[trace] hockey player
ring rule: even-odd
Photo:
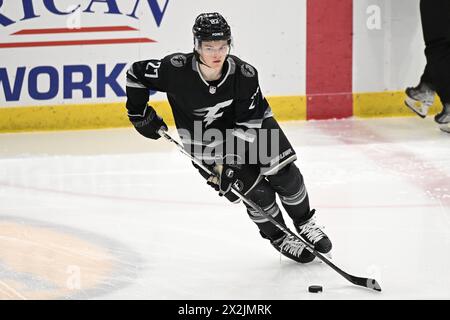
[[[450,2],[447,0],[437,0],[433,1],[421,0],[420,5],[420,9],[424,40],[425,42],[425,54],[427,61],[426,67],[419,84],[415,87],[406,88],[406,93],[407,97],[405,102],[408,107],[423,118],[427,115],[429,107],[433,104],[436,92],[440,98],[443,105],[442,111],[435,116],[435,120],[439,125],[441,130],[450,133],[450,29]]]
[[[232,39],[230,26],[220,13],[202,13],[196,19],[193,27],[194,47],[193,53],[175,53],[162,58],[135,62],[127,72],[127,108],[130,121],[141,135],[153,139],[159,139],[158,130],[167,126],[148,103],[150,89],[165,92],[172,110],[176,126],[185,148],[194,156],[199,158],[217,175],[211,176],[197,167],[207,182],[233,203],[238,200],[230,190],[232,184],[281,224],[286,224],[276,200],[277,193],[284,208],[292,220],[299,235],[322,253],[328,253],[332,247],[329,237],[315,224],[315,210],[310,210],[309,199],[302,175],[295,164],[296,154],[283,132],[274,118],[270,107],[259,86],[257,70],[251,65],[230,54]],[[300,263],[311,262],[314,258],[302,242],[282,232],[272,223],[248,207],[246,212],[259,229],[261,236],[269,241],[282,254]],[[278,150],[266,157],[262,149]]]

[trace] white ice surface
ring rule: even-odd
[[[258,233],[256,227],[248,217],[242,204],[233,205],[216,195],[179,151],[163,140],[153,141],[141,137],[131,128],[105,130],[9,134],[0,135],[0,299],[58,298],[110,299],[450,299],[450,135],[440,132],[431,119],[399,118],[394,119],[287,122],[281,124],[299,156],[297,163],[304,176],[312,207],[317,209],[318,220],[333,241],[333,262],[348,273],[359,276],[376,278],[384,291],[380,293],[354,286],[326,265],[319,262],[301,265],[282,257]],[[310,294],[306,289],[313,284],[323,285],[324,293]],[[79,268],[76,276],[79,286],[69,286],[74,281],[71,265]]]

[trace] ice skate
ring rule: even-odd
[[[443,132],[450,134],[450,123],[445,123],[447,124],[441,124],[439,125],[439,129]]]
[[[442,111],[435,116],[435,121],[439,124],[446,124],[450,123],[450,103],[445,103]]]
[[[435,120],[439,125],[440,130],[446,133],[450,133],[450,103],[445,103],[442,112],[441,112],[435,116]]]
[[[330,252],[332,248],[332,244],[330,240],[326,234],[322,231],[320,227],[316,225],[314,214],[315,214],[315,210],[313,209],[308,216],[307,220],[300,224],[295,226],[297,231],[300,236],[314,247],[317,251],[321,253],[326,254]]]
[[[302,263],[307,263],[313,261],[315,257],[311,252],[306,249],[306,245],[301,242],[294,237],[289,235],[283,234],[281,237],[275,240],[271,241],[271,243],[275,249],[285,256],[297,262]]]
[[[407,96],[405,100],[405,105],[418,115],[423,118],[425,118],[431,105],[434,103],[435,95],[435,91],[428,85],[424,83],[420,83],[417,87],[408,87],[405,91]]]

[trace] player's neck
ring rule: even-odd
[[[222,73],[223,65],[219,68],[211,68],[205,64],[199,63],[199,67],[200,71],[202,74],[203,78],[207,81],[213,81],[217,80],[221,77]]]

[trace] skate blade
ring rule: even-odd
[[[422,110],[422,103],[419,101],[412,99],[409,97],[407,97],[404,102],[407,107],[415,113],[422,118],[425,118],[427,114],[427,113]]]

